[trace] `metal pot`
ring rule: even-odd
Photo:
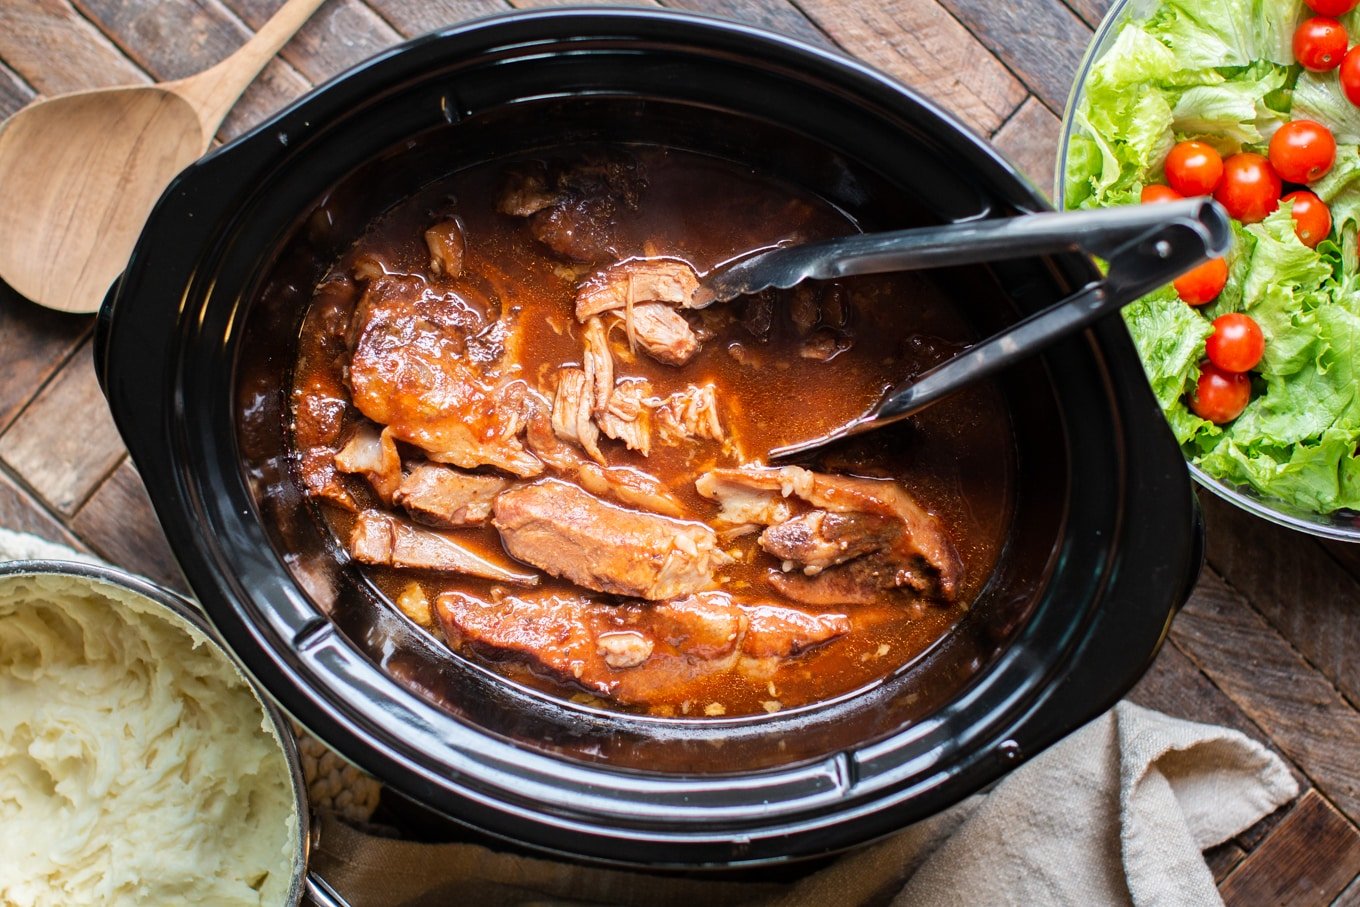
[[[1008,545],[967,619],[927,656],[870,690],[804,710],[750,718],[691,720],[615,715],[549,699],[454,656],[387,608],[312,519],[294,479],[286,440],[288,371],[300,319],[316,277],[371,216],[430,179],[463,165],[573,139],[661,142],[728,158],[819,193],[874,229],[1047,209],[1046,201],[993,149],[929,101],[852,59],[752,28],[668,10],[544,10],[469,23],[406,43],[336,78],[255,130],[190,167],[167,191],[98,320],[97,369],[114,415],[188,579],[225,642],[266,690],[322,740],[405,796],[477,828],[536,848],[598,861],[683,867],[761,865],[833,852],[877,838],[959,801],[1110,707],[1149,665],[1201,565],[1201,526],[1182,459],[1151,394],[1123,324],[1116,317],[1008,374],[1004,386],[1019,463]],[[952,274],[980,334],[1066,295],[1098,274],[1092,260],[1074,253]]]

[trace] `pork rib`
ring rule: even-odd
[[[789,570],[772,572],[771,580],[782,593],[808,604],[865,603],[877,600],[880,593],[900,590],[945,601],[954,601],[962,574],[962,563],[938,519],[926,511],[897,482],[817,473],[799,467],[715,469],[695,482],[699,493],[722,504],[722,522],[734,526],[761,524],[772,526],[762,534],[761,547],[788,563]],[[795,517],[787,501],[791,496],[813,506],[818,512]],[[831,514],[854,519],[827,520]],[[795,565],[805,569],[791,572]]]
[[[351,556],[359,562],[374,565],[465,574],[517,585],[533,586],[539,582],[538,576],[497,564],[469,550],[450,534],[419,528],[381,511],[365,510],[357,515],[348,545]]]
[[[499,530],[505,549],[516,558],[590,590],[655,600],[672,598],[713,587],[715,569],[729,562],[728,556],[717,547],[717,535],[707,525],[622,508],[590,495],[577,486],[553,478],[510,489],[496,498],[493,524]]]
[[[690,685],[721,672],[742,671],[747,659],[785,659],[849,633],[852,621],[840,613],[814,614],[786,607],[737,605],[724,593],[706,592],[658,603],[628,602],[613,604],[578,596],[547,594],[503,595],[491,603],[457,591],[440,594],[435,610],[451,647],[470,648],[488,657],[515,660],[557,680],[576,683],[594,693],[628,704],[674,703],[686,699]],[[761,663],[758,668],[767,673],[770,665]]]

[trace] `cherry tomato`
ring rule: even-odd
[[[1282,189],[1281,179],[1267,159],[1258,154],[1247,152],[1242,152],[1231,156],[1224,161],[1224,174],[1213,197],[1221,203],[1231,216],[1246,224],[1257,223],[1277,208]]]
[[[1339,68],[1338,76],[1343,93],[1351,103],[1360,106],[1360,45],[1347,51]]]
[[[1312,120],[1295,120],[1281,126],[1272,137],[1269,146],[1269,161],[1281,179],[1295,183],[1310,183],[1320,178],[1330,170],[1335,160],[1336,152],[1336,143],[1330,129]]]
[[[1201,368],[1201,374],[1190,402],[1192,411],[1200,417],[1216,424],[1224,424],[1238,417],[1250,401],[1251,390],[1250,379],[1245,373],[1224,371],[1211,363],[1204,363]]]
[[[1295,230],[1301,242],[1311,248],[1315,248],[1331,232],[1332,220],[1328,206],[1315,194],[1306,190],[1299,190],[1285,195],[1282,201],[1292,202],[1291,214],[1295,222]]]
[[[1348,46],[1348,37],[1343,25],[1334,18],[1320,16],[1307,19],[1298,26],[1293,37],[1293,49],[1295,57],[1304,68],[1316,72],[1330,71],[1340,66]]]
[[[1238,373],[1248,372],[1259,363],[1264,353],[1265,341],[1262,331],[1253,318],[1243,313],[1229,313],[1220,316],[1212,322],[1214,332],[1206,339],[1206,353],[1210,362],[1223,371]]]
[[[1227,263],[1222,259],[1212,259],[1184,274],[1172,283],[1181,299],[1191,306],[1198,306],[1209,302],[1216,298],[1225,286],[1228,275]]]
[[[1320,15],[1334,17],[1338,17],[1351,11],[1360,0],[1305,0],[1307,6]]]
[[[1196,141],[1185,141],[1177,144],[1170,151],[1165,162],[1166,177],[1170,187],[1183,196],[1198,196],[1212,194],[1223,174],[1223,160],[1215,149],[1205,143]]]
[[[1140,201],[1144,204],[1149,204],[1176,201],[1185,198],[1180,193],[1168,186],[1157,184],[1149,184],[1142,189]]]

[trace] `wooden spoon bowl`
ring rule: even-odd
[[[207,150],[224,116],[251,81],[324,0],[289,0],[247,43],[222,62],[195,76],[169,83],[102,89],[63,95],[26,106],[0,128],[0,256],[0,275],[14,290],[37,303],[62,311],[87,313],[97,310],[110,284],[124,268],[150,210],[174,176]]]

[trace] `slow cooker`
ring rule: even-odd
[[[1123,323],[1114,316],[1004,377],[1018,466],[1007,544],[986,587],[956,630],[922,658],[871,689],[793,713],[730,719],[668,719],[610,713],[541,696],[458,657],[376,602],[376,594],[311,518],[287,443],[288,376],[299,326],[315,280],[371,217],[430,180],[472,163],[569,141],[655,142],[725,158],[818,193],[868,228],[885,229],[1047,210],[1047,202],[993,149],[929,100],[848,57],[746,26],[690,14],[645,9],[550,10],[473,21],[405,43],[345,73],[189,168],[167,189],[98,318],[97,369],[113,413],[187,578],[221,636],[263,688],[310,731],[401,795],[483,831],[531,847],[588,860],[685,868],[765,865],[835,852],[880,837],[972,794],[1111,706],[1147,668],[1201,567],[1201,526],[1183,461],[1146,382]],[[1093,261],[1076,253],[996,264],[951,276],[960,308],[983,335],[1099,277]]]

